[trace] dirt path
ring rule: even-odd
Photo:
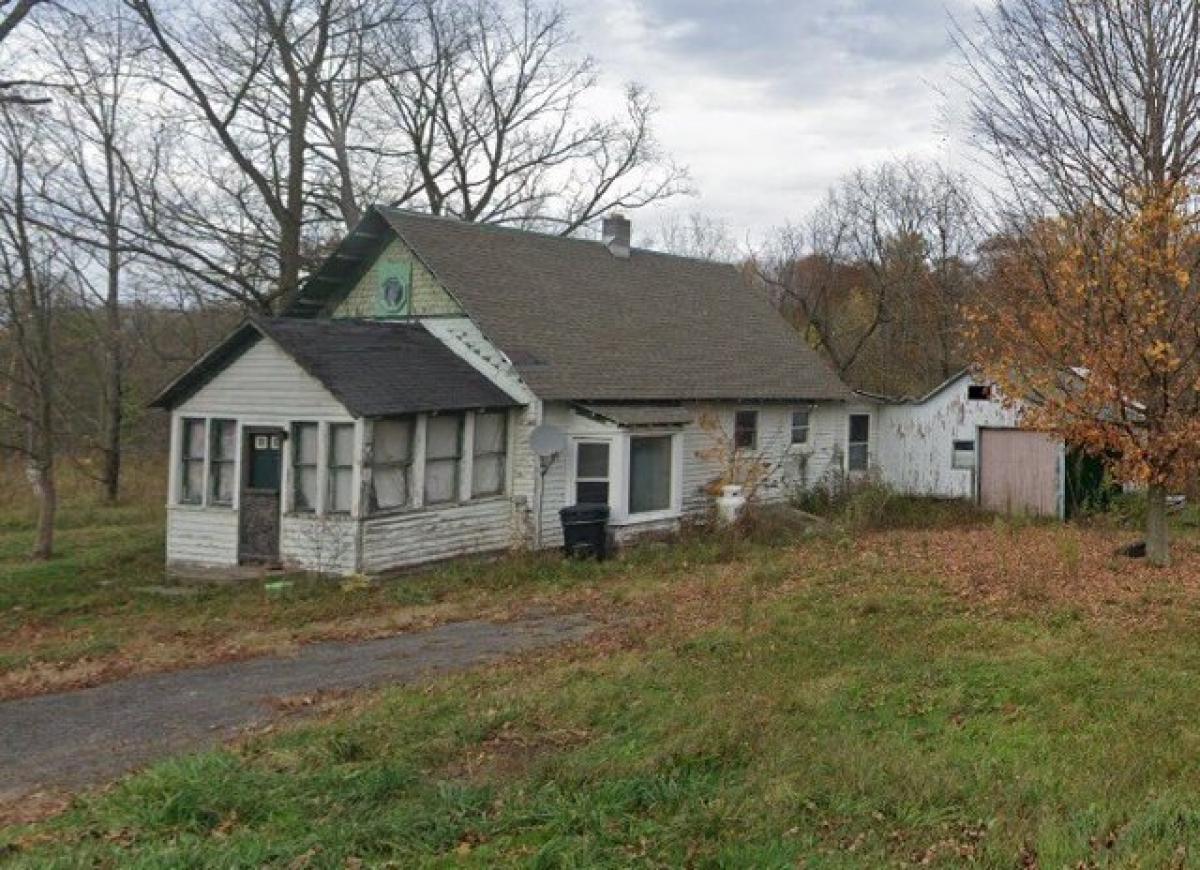
[[[430,630],[369,641],[319,643],[302,647],[294,657],[271,657],[132,678],[87,689],[0,702],[0,801],[8,802],[37,791],[70,789],[105,782],[150,762],[172,754],[214,746],[246,727],[263,724],[277,714],[279,698],[413,681],[422,676],[463,669],[516,653],[579,639],[596,626],[584,616],[572,615],[534,617],[506,623],[471,621],[447,624]]]

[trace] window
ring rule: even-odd
[[[396,420],[381,420],[373,424],[371,491],[370,510],[375,511],[407,507],[411,502],[411,470],[413,441],[415,422],[413,418]]]
[[[351,510],[353,483],[354,434],[355,429],[354,424],[330,424],[329,429],[328,481],[328,496],[327,513],[346,513]]]
[[[293,497],[294,510],[298,512],[313,512],[317,509],[319,479],[318,474],[319,449],[318,444],[318,425],[314,423],[295,423],[292,428],[292,448],[291,452],[292,464]]]
[[[452,502],[458,498],[459,474],[462,444],[463,415],[438,415],[428,417],[426,432],[426,454],[424,484],[424,504],[434,504]]]
[[[672,436],[655,436],[651,437],[630,437],[629,512],[633,514],[667,510],[671,507]]]
[[[476,413],[474,420],[474,438],[472,476],[472,497],[497,495],[503,492],[505,484],[505,469],[507,445],[507,412]]]
[[[235,470],[237,446],[237,422],[232,420],[213,420],[211,424],[210,497],[211,503],[221,505],[232,505],[235,482]]]
[[[975,442],[970,440],[955,440],[953,443],[952,464],[952,468],[959,469],[975,469]]]
[[[974,401],[989,401],[992,397],[992,387],[989,385],[983,385],[973,384],[968,386],[968,399]]]
[[[734,445],[738,449],[757,449],[757,433],[758,411],[738,411],[735,414]]]
[[[605,442],[582,442],[577,445],[576,461],[575,504],[609,504],[609,444]]]
[[[182,433],[180,502],[186,504],[203,504],[205,452],[205,439],[206,423],[204,419],[184,418],[182,422]]]
[[[867,471],[869,462],[869,441],[870,419],[869,415],[861,414],[851,414],[849,418],[848,461],[847,467],[850,472]]]
[[[809,436],[809,419],[810,413],[808,409],[793,411],[791,417],[791,444],[796,445],[807,444]]]

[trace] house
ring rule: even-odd
[[[1007,513],[1023,513],[1063,517],[1067,511],[1067,453],[1061,439],[1019,428],[1026,403],[1004,401],[995,385],[979,378],[972,367],[957,372],[923,396],[895,398],[867,396],[876,402],[879,424],[878,473],[883,482],[898,492],[915,495],[976,500],[986,508]]]
[[[280,318],[250,318],[163,391],[154,403],[172,414],[167,551],[169,565],[220,567],[263,561],[338,573],[373,572],[471,553],[562,543],[558,509],[573,503],[606,502],[617,541],[673,528],[685,517],[709,510],[712,483],[728,472],[723,444],[761,459],[768,498],[836,475],[863,474],[879,460],[877,422],[883,406],[852,393],[759,292],[747,288],[733,266],[631,248],[629,222],[620,216],[605,219],[602,240],[566,238],[375,207],[311,276]],[[544,462],[530,448],[530,433],[538,426],[556,427],[565,448]]]

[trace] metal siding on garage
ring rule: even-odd
[[[1057,438],[1043,433],[1017,429],[1000,429],[982,428],[979,434],[979,500],[982,507],[1001,513],[1052,517],[1061,515],[1062,471],[1062,444]]]

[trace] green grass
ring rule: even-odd
[[[252,741],[243,748],[172,761],[126,781],[108,794],[81,799],[64,817],[33,829],[8,832],[15,866],[347,866],[581,866],[854,867],[916,862],[1012,867],[1035,857],[1041,866],[1167,866],[1200,861],[1200,692],[1200,634],[1193,612],[1182,610],[1159,627],[1137,627],[1062,612],[991,615],[945,593],[936,578],[900,575],[869,560],[845,560],[780,596],[726,595],[745,604],[691,631],[665,617],[636,628],[631,645],[601,654],[594,650],[437,681],[426,688],[393,690],[323,722]],[[747,590],[779,589],[784,554],[760,549],[748,554]]]

